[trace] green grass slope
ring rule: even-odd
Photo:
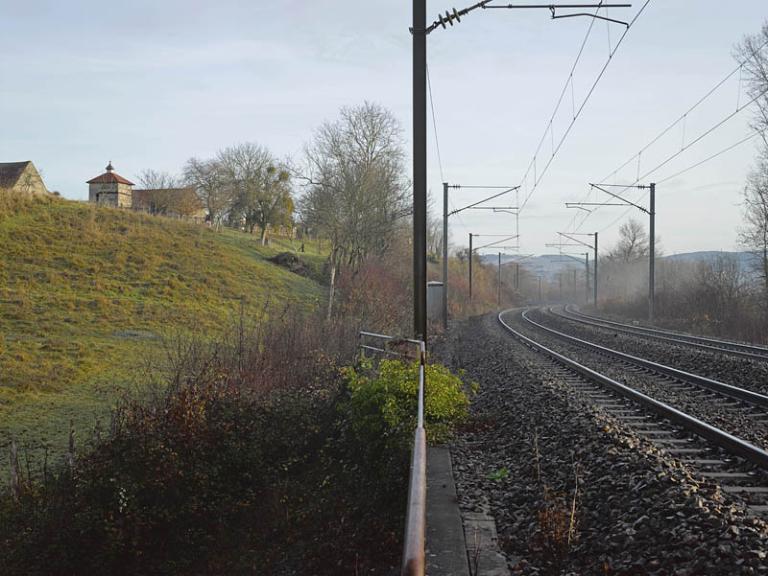
[[[0,195],[0,450],[14,437],[33,448],[48,443],[56,453],[65,444],[70,419],[79,433],[91,429],[96,418],[105,416],[121,391],[141,385],[141,365],[159,347],[163,336],[177,332],[213,338],[225,331],[239,315],[241,301],[248,315],[262,314],[265,304],[312,306],[323,298],[323,286],[269,262],[268,258],[290,247],[287,242],[262,248],[255,237],[236,232],[215,233],[204,227],[123,211],[55,199],[26,199]],[[315,245],[302,257],[312,270],[321,270],[323,256]],[[2,467],[8,450],[3,450]]]

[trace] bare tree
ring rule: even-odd
[[[218,160],[222,168],[227,187],[234,192],[232,211],[243,219],[250,232],[258,225],[260,229],[262,245],[266,244],[269,226],[290,224],[294,206],[291,191],[290,173],[284,163],[278,162],[266,148],[250,143],[246,143],[225,149],[219,153]]]
[[[233,200],[233,190],[227,186],[223,168],[218,160],[200,160],[196,158],[192,158],[187,161],[184,170],[184,180],[187,185],[193,186],[207,209],[211,224],[215,229],[219,230],[224,218],[231,208]]]
[[[180,179],[173,175],[167,172],[163,172],[152,169],[146,169],[139,173],[138,178],[137,177],[140,186],[145,189],[170,189],[179,187],[181,183]]]
[[[744,193],[744,226],[740,233],[740,240],[754,255],[755,268],[761,280],[764,304],[768,308],[768,139],[765,134],[768,129],[768,51],[765,47],[768,43],[768,22],[765,22],[759,33],[746,37],[736,49],[736,57],[742,64],[742,70],[747,80],[747,90],[750,97],[756,99],[756,112],[752,119],[752,127],[762,135],[763,145],[754,169],[748,177]]]
[[[619,243],[607,254],[607,258],[616,262],[627,263],[633,262],[640,259],[648,257],[649,253],[649,238],[642,224],[631,217],[628,221],[622,224],[619,230]]]
[[[768,140],[765,133],[768,127],[768,22],[765,22],[758,34],[746,36],[736,48],[734,56],[741,63],[743,76],[747,83],[747,93],[750,98],[756,98],[756,111],[752,120],[752,127],[761,133],[764,145],[768,148]]]
[[[342,109],[336,122],[326,122],[316,131],[312,140],[305,148],[307,189],[300,203],[303,221],[331,241],[331,253],[329,257],[330,283],[328,310],[329,318],[332,312],[336,276],[342,264],[354,271],[368,255],[386,251],[395,233],[397,222],[409,213],[409,184],[406,175],[401,126],[391,112],[376,104],[367,102],[360,106]]]
[[[748,177],[747,184],[744,191],[744,225],[740,232],[740,241],[753,253],[755,269],[760,277],[765,301],[768,306],[768,155],[764,149],[756,166]]]
[[[181,213],[180,211],[175,210],[175,199],[173,190],[179,186],[179,180],[174,176],[166,172],[162,172],[151,169],[144,169],[138,176],[139,185],[150,194],[149,196],[141,200],[147,204],[147,208],[151,213],[160,214],[166,214],[170,211],[175,211]]]
[[[443,224],[442,219],[428,214],[427,227],[427,254],[430,259],[435,262],[442,259],[443,241]]]

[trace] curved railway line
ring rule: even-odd
[[[644,337],[654,340],[687,346],[716,353],[722,353],[759,361],[768,361],[768,348],[754,345],[688,334],[667,330],[642,326],[631,325],[585,314],[574,309],[571,305],[564,307],[564,314],[553,311],[553,313],[563,318],[586,325]]]
[[[601,346],[554,329],[532,319],[529,311],[509,310],[499,313],[498,319],[502,326],[525,345],[542,355],[547,366],[559,373],[570,386],[630,429],[689,466],[702,477],[720,483],[722,491],[741,501],[755,514],[768,515],[768,396]]]

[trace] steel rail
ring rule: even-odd
[[[768,360],[768,348],[708,337],[693,335],[667,330],[642,326],[635,326],[590,315],[571,309],[567,305],[564,310],[569,314],[577,317],[568,317],[569,319],[587,324],[599,325],[598,323],[612,327],[622,331],[644,335],[655,339],[691,345],[705,349],[732,354],[748,358],[760,360]]]
[[[578,345],[661,374],[741,400],[762,407],[768,408],[768,396],[754,392],[699,375],[687,372],[642,358],[599,345],[570,335],[543,325],[529,318],[526,310],[522,314],[523,319],[527,322],[562,339],[568,340]]]
[[[427,451],[426,432],[424,426],[424,410],[426,347],[424,340],[401,338],[371,332],[359,331],[361,341],[359,345],[360,349],[393,354],[404,355],[394,351],[363,344],[362,339],[366,337],[393,342],[404,342],[418,346],[419,377],[417,401],[417,424],[414,434],[410,472],[401,572],[401,576],[424,576],[426,564],[425,549],[426,517],[426,479]]]
[[[708,440],[714,444],[759,466],[768,469],[768,452],[742,439],[717,428],[683,412],[667,404],[650,397],[579,363],[543,345],[517,331],[504,321],[502,316],[515,310],[511,309],[499,313],[498,318],[503,327],[524,343],[535,350],[544,354],[589,380],[596,382],[612,390],[620,395],[641,405],[655,412],[664,418],[677,423],[688,430]]]

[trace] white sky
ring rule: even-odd
[[[224,146],[251,140],[298,159],[315,126],[335,116],[340,106],[371,100],[390,108],[402,122],[407,141],[411,134],[410,2],[399,0],[164,1],[139,0],[121,3],[0,0],[0,161],[33,160],[43,171],[48,187],[76,200],[87,198],[86,180],[100,173],[109,159],[129,179],[146,167],[178,173],[187,157],[211,155]],[[587,182],[600,180],[634,154],[734,68],[733,47],[745,34],[757,32],[768,14],[766,0],[741,0],[727,3],[710,0],[652,0],[624,40],[567,139],[521,215],[521,251],[553,252],[544,245],[556,241],[556,232],[573,228],[574,210],[566,210],[563,202],[606,198],[588,192]],[[442,177],[454,184],[518,185],[542,136],[588,27],[588,17],[550,21],[548,10],[476,10],[453,29],[435,31],[429,38],[429,60],[444,176],[440,174],[430,125],[429,188],[440,197]],[[756,150],[752,141],[680,177],[660,185],[657,192],[657,232],[667,253],[738,248],[737,231],[741,216],[740,192]],[[737,73],[705,104],[675,129],[641,156],[640,171],[645,172],[736,109],[740,81]],[[573,81],[573,100],[578,107],[624,28],[596,21]],[[660,180],[742,139],[748,132],[748,108],[647,179]],[[468,233],[514,233],[514,217],[483,212],[452,218],[452,239],[465,245]],[[601,246],[613,243],[623,209],[605,208],[591,214],[580,231],[601,231]],[[555,145],[571,119],[573,106],[569,87],[553,128]],[[475,2],[432,0],[427,8],[429,16]],[[454,194],[455,207],[471,203],[483,192],[465,190]],[[632,9],[610,11],[611,17],[630,20],[645,0],[634,0]],[[537,161],[537,172],[550,156],[552,136],[548,134]],[[635,180],[638,168],[635,161],[615,181]]]

